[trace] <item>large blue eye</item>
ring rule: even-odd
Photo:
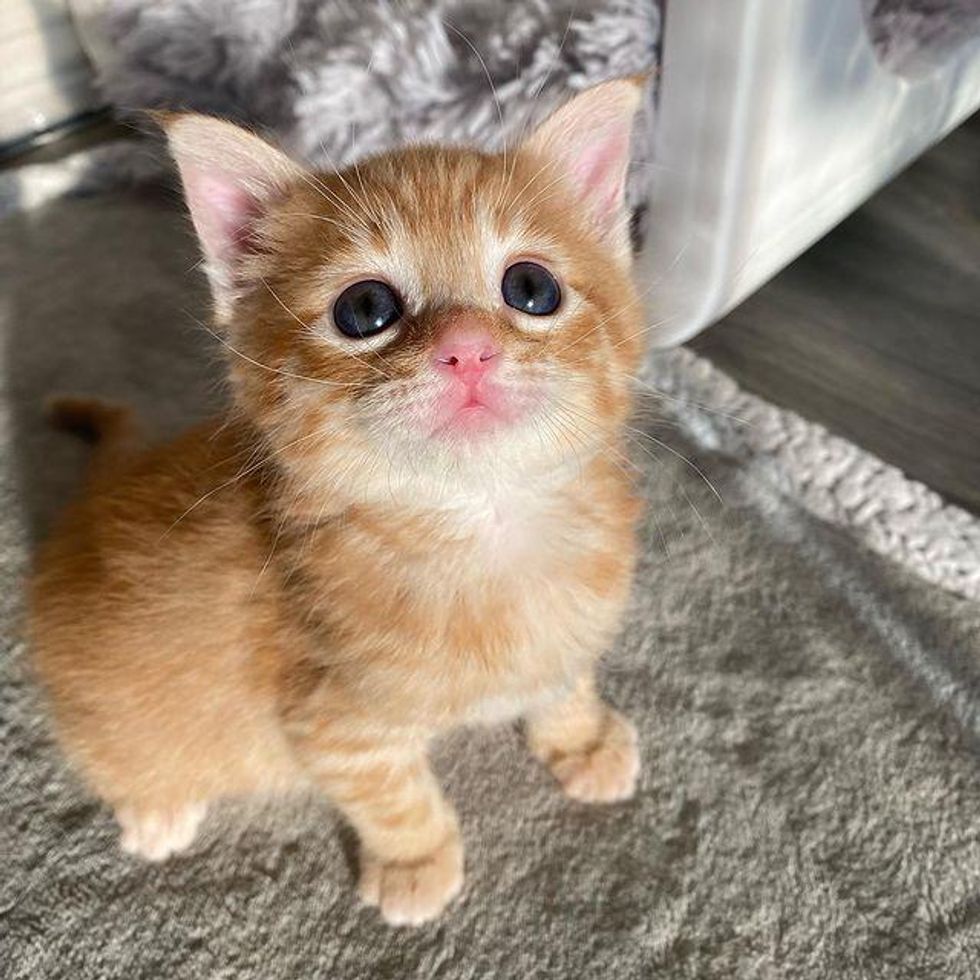
[[[503,277],[501,285],[503,298],[507,305],[526,314],[534,316],[544,316],[554,313],[561,303],[561,291],[557,279],[546,269],[540,265],[532,262],[518,262],[508,268]]]
[[[347,287],[336,299],[333,309],[333,319],[339,331],[346,336],[355,339],[364,339],[382,332],[395,324],[403,314],[402,304],[395,292],[385,283],[375,280],[365,280]]]

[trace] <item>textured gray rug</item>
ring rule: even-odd
[[[531,761],[514,730],[463,733],[441,748],[438,762],[468,839],[468,881],[463,901],[442,921],[416,932],[388,929],[354,903],[351,838],[315,799],[262,808],[231,804],[211,818],[191,854],[158,867],[122,856],[109,813],[83,795],[50,742],[27,672],[17,627],[22,575],[35,537],[77,483],[84,449],[41,423],[41,400],[54,390],[96,393],[132,401],[163,435],[220,403],[214,347],[192,318],[203,314],[204,296],[189,230],[171,198],[118,194],[56,200],[0,222],[3,297],[0,417],[0,855],[0,972],[6,978],[351,978],[750,978],[974,978],[980,974],[980,608],[967,598],[980,581],[977,522],[846,443],[746,395],[686,351],[654,357],[648,379],[667,396],[649,398],[637,426],[690,458],[716,486],[724,504],[669,451],[639,435],[635,452],[648,504],[642,563],[628,628],[604,675],[608,695],[638,723],[646,762],[637,799],[597,811],[567,803]],[[930,573],[945,589],[870,551],[861,542]]]

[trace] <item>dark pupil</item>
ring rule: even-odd
[[[343,291],[335,302],[333,313],[336,326],[344,335],[354,338],[365,338],[381,332],[394,324],[402,316],[402,308],[398,298],[389,286],[379,281],[370,280],[354,284]]]
[[[504,275],[502,283],[502,292],[505,302],[513,308],[530,315],[541,316],[553,313],[559,306],[561,297],[560,288],[555,278],[543,267],[535,263],[521,262],[509,267]]]

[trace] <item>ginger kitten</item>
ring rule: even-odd
[[[392,924],[419,923],[437,915],[461,888],[464,859],[457,820],[426,762],[429,742],[452,726],[524,718],[530,747],[572,798],[600,803],[630,796],[639,770],[634,728],[598,697],[592,672],[617,632],[631,583],[637,503],[622,465],[622,430],[641,353],[640,307],[632,283],[623,184],[639,85],[619,79],[574,97],[516,149],[496,156],[459,148],[418,147],[379,156],[343,173],[309,173],[256,136],[220,120],[181,114],[163,119],[205,257],[235,402],[231,414],[159,448],[141,448],[125,412],[93,402],[62,400],[60,420],[100,434],[88,487],[40,552],[32,586],[31,629],[35,660],[65,749],[119,820],[124,850],[158,861],[188,846],[211,800],[315,786],[345,815],[360,836],[360,894]]]

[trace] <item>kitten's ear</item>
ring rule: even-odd
[[[302,169],[284,154],[257,136],[227,121],[195,114],[156,113],[155,117],[166,132],[171,152],[179,168],[188,207],[203,250],[219,321],[225,319],[230,311],[242,262],[254,244],[251,234],[256,219],[303,174]]]
[[[629,255],[628,220],[625,212],[624,191],[634,119],[642,98],[644,77],[611,80],[595,86],[574,97],[545,121],[524,144],[523,149],[552,163],[570,182],[599,232],[625,254]]]

